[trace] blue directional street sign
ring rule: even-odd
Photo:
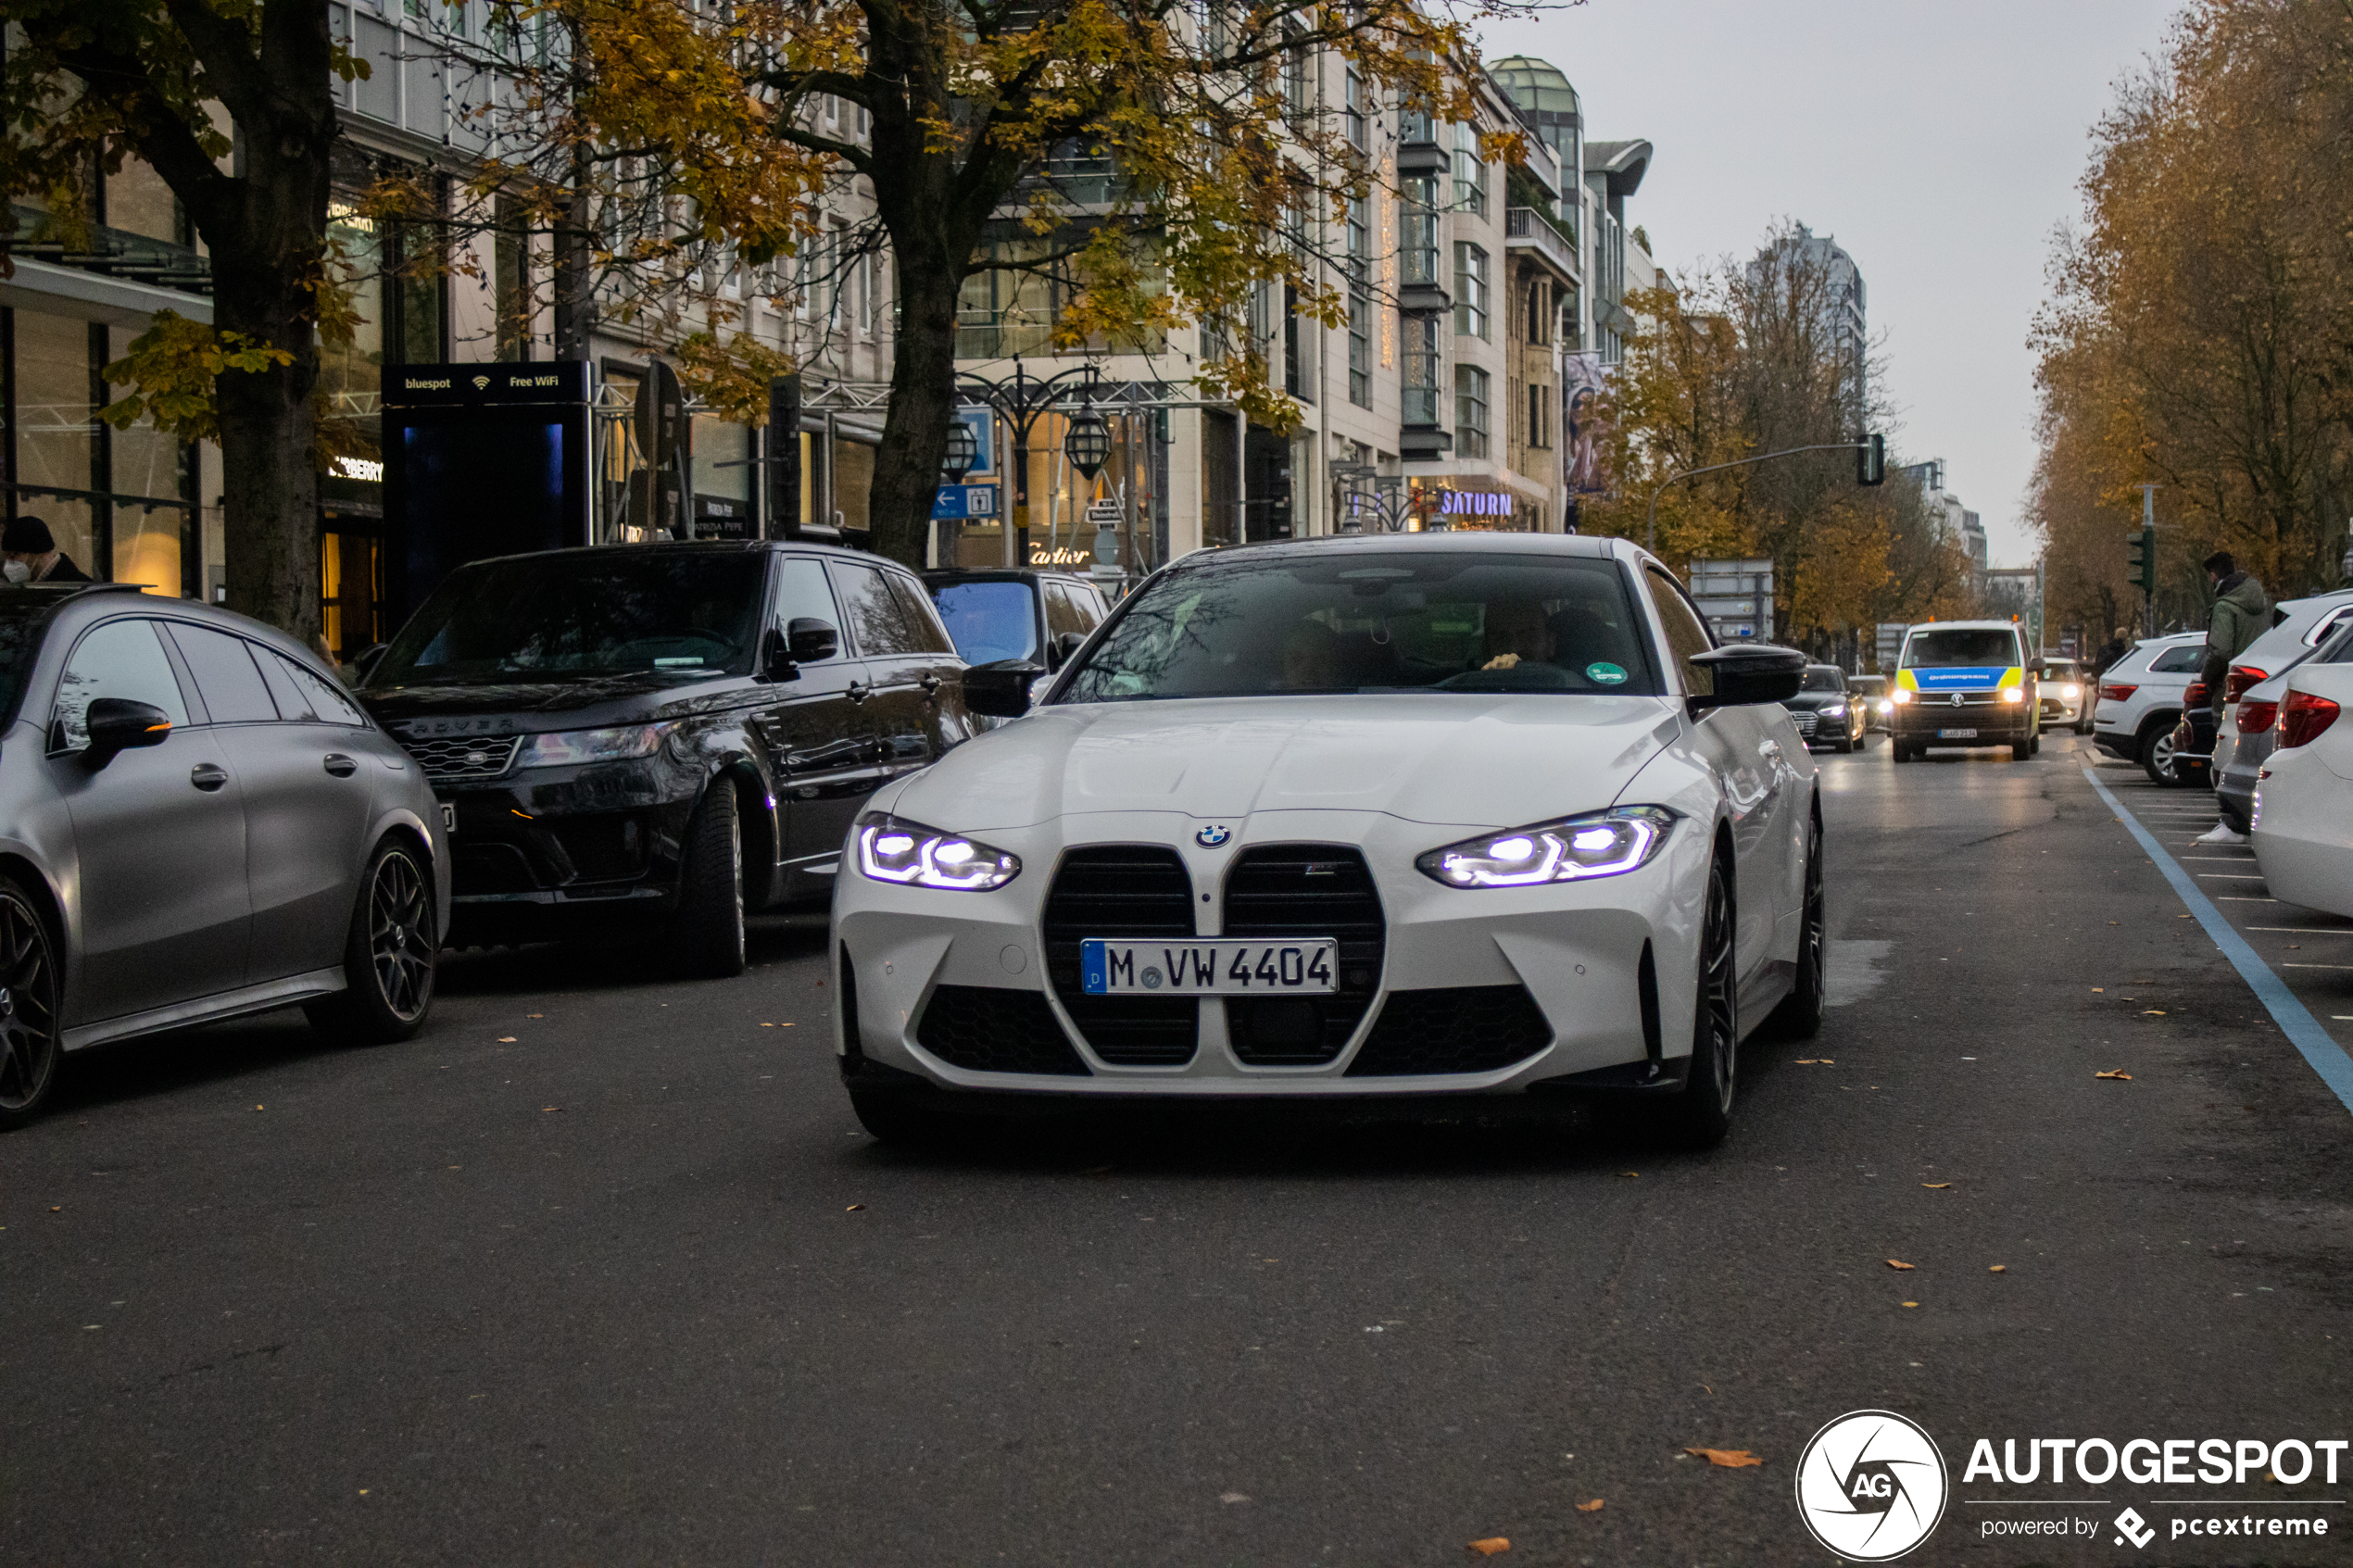
[[[992,484],[949,484],[939,486],[936,493],[931,516],[934,521],[992,518],[996,516],[998,487]]]

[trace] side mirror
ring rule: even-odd
[[[975,713],[1002,718],[1020,718],[1030,710],[1032,684],[1049,671],[1027,660],[1006,659],[968,667],[963,673],[963,685],[965,707]]]
[[[122,750],[162,745],[173,728],[168,715],[155,705],[128,699],[101,697],[90,701],[84,721],[88,743],[82,756],[83,765],[93,771],[103,769]]]
[[[1064,632],[1051,636],[1048,647],[1048,671],[1059,671],[1067,660],[1086,641],[1086,633],[1076,632]]]
[[[1692,662],[1713,671],[1713,694],[1692,696],[1688,707],[1693,715],[1718,707],[1759,705],[1784,702],[1800,692],[1807,661],[1806,654],[1794,649],[1751,644],[1720,647],[1694,656]]]
[[[762,681],[774,683],[798,680],[800,672],[791,656],[783,632],[772,626],[761,633],[756,677]]]
[[[2045,660],[2040,657],[2033,657],[2027,659],[2026,668],[2028,671],[2039,678],[2045,672]]]
[[[835,626],[820,619],[797,616],[788,622],[786,637],[786,650],[794,663],[816,662],[835,657],[839,647],[838,632]]]
[[[354,661],[352,667],[355,684],[365,684],[388,650],[388,643],[379,643],[363,651]]]

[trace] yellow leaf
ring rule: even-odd
[[[1746,1450],[1730,1450],[1703,1448],[1686,1448],[1683,1452],[1707,1460],[1711,1465],[1728,1468],[1761,1466],[1762,1459]]]
[[[2120,1070],[2095,1072],[2095,1078],[2102,1079],[2123,1081],[2132,1081],[2132,1075],[2128,1073]]]
[[[1507,1537],[1496,1537],[1467,1542],[1466,1549],[1487,1557],[1509,1551],[1511,1543]]]
[[[1639,1173],[1632,1171],[1625,1171],[1617,1173],[1621,1178],[1639,1178]]]
[[[1920,1184],[1923,1187],[1932,1189],[1942,1189],[1948,1188],[1953,1185],[1947,1181],[1940,1183],[1926,1183]]]
[[[862,1203],[853,1203],[846,1207],[846,1212],[862,1210],[865,1206]]]
[[[2006,1272],[2006,1265],[1996,1264],[1989,1266],[1989,1273],[2000,1273]]]
[[[1575,1505],[1578,1512],[1594,1512],[1600,1511],[1604,1505],[1604,1499],[1596,1499],[1590,1501]]]
[[[2091,987],[2092,991],[2096,994],[2104,994],[2104,987]]]
[[[1916,1266],[1909,1263],[1893,1259],[1885,1260],[1888,1266],[1897,1271],[1913,1271]]]
[[[510,1036],[502,1036],[497,1038],[497,1043],[516,1043],[516,1037]]]
[[[1917,1301],[1913,1301],[1907,1300],[1901,1303],[1901,1306],[1907,1309],[1918,1308],[1920,1304]]]
[[[2165,1010],[2150,1009],[2143,1011],[2143,1016],[2167,1016]]]

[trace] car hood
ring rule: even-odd
[[[1832,704],[1843,704],[1849,700],[1849,693],[1801,693],[1784,701],[1783,706],[1793,711],[1812,711]]]
[[[1072,704],[1046,708],[963,745],[909,783],[890,807],[898,815],[958,832],[1025,827],[1074,814],[1158,810],[1231,819],[1266,810],[1363,810],[1433,824],[1505,827],[1608,807],[1644,763],[1679,733],[1683,721],[1677,705],[1656,696],[1519,696],[1430,694]]]
[[[555,728],[583,728],[676,717],[732,704],[745,682],[733,677],[719,682],[640,673],[578,682],[390,686],[361,689],[356,694],[364,707],[386,728],[409,736],[509,734]]]

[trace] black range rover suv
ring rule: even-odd
[[[357,696],[423,767],[451,834],[455,885],[449,940],[459,945],[644,933],[663,942],[675,968],[725,975],[743,968],[745,910],[827,897],[849,822],[882,783],[925,766],[975,731],[963,701],[963,666],[920,582],[899,564],[860,552],[815,545],[667,543],[593,547],[478,561],[455,571],[368,666]]]

